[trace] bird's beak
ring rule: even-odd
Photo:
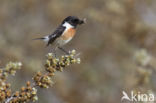
[[[85,24],[86,22],[86,18],[84,18],[84,19],[79,21],[80,26],[81,24]]]

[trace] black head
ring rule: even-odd
[[[62,24],[64,24],[66,22],[70,24],[75,27],[77,27],[77,25],[80,25],[85,23],[85,21],[83,20],[81,20],[77,17],[73,16],[69,16],[63,20]]]

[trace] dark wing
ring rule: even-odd
[[[47,45],[48,47],[50,43],[51,45],[56,39],[57,38],[61,36],[65,29],[65,27],[61,26],[60,26],[50,35],[49,36],[49,40]]]

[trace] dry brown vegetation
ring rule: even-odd
[[[14,77],[9,77],[8,82],[12,83],[11,89],[15,91],[19,89],[21,86],[25,85],[26,81],[31,80],[34,73],[43,70],[43,64],[45,60],[45,54],[51,51],[51,47],[46,48],[44,43],[37,41],[32,41],[33,38],[39,37],[51,33],[66,16],[73,15],[82,18],[87,18],[87,24],[79,27],[78,28],[77,34],[71,42],[65,47],[67,50],[76,49],[77,52],[81,52],[80,57],[82,61],[80,65],[73,65],[71,70],[68,70],[63,73],[58,73],[54,79],[55,85],[54,87],[47,89],[39,89],[38,96],[39,100],[38,103],[90,103],[120,103],[121,101],[122,91],[130,92],[132,90],[146,93],[150,92],[155,93],[156,89],[155,75],[156,71],[155,59],[156,53],[156,30],[155,32],[156,23],[155,16],[156,18],[155,9],[156,0],[141,1],[137,0],[11,0],[1,0],[0,3],[0,64],[2,67],[10,61],[18,61],[22,62],[23,66]],[[57,53],[62,55],[62,51]]]

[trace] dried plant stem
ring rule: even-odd
[[[44,66],[45,68],[45,72],[37,72],[33,77],[33,83],[31,83],[28,81],[24,87],[21,87],[21,89],[12,94],[11,92],[10,85],[6,83],[6,77],[10,74],[14,75],[15,74],[17,69],[20,69],[21,65],[21,63],[12,63],[12,62],[5,67],[5,70],[1,70],[0,73],[0,101],[6,103],[25,103],[31,101],[33,102],[38,100],[37,93],[37,87],[43,88],[47,88],[51,87],[54,83],[53,84],[52,77],[56,74],[54,73],[58,71],[62,72],[65,67],[75,63],[80,63],[80,58],[76,58],[77,56],[76,51],[74,50],[70,51],[69,50],[69,55],[64,55],[59,58],[57,58],[52,54],[54,53],[48,53],[46,62]],[[1,85],[4,84],[6,85]]]

